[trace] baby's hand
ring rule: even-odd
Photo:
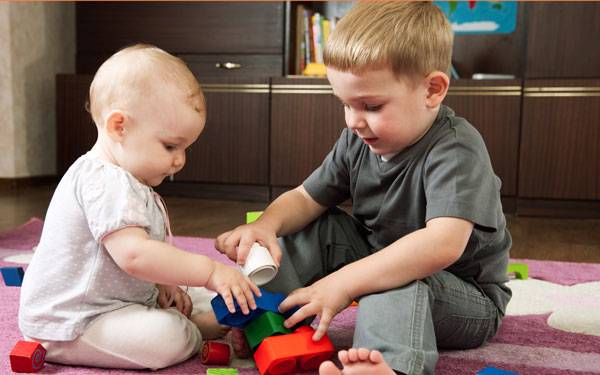
[[[284,312],[297,305],[303,306],[284,322],[285,327],[289,328],[294,326],[308,317],[316,315],[320,318],[319,325],[313,337],[314,342],[320,340],[327,332],[330,323],[335,315],[351,304],[352,300],[345,290],[342,282],[337,280],[335,273],[326,277],[307,287],[294,290],[279,306],[279,311]]]
[[[208,280],[206,287],[220,294],[223,298],[227,306],[230,313],[235,313],[233,298],[236,300],[241,309],[244,314],[250,314],[249,306],[252,310],[256,309],[256,304],[254,299],[254,295],[259,296],[261,295],[259,288],[247,277],[238,270],[218,262],[215,262],[215,267]]]
[[[159,306],[164,309],[171,307],[174,304],[178,311],[187,317],[190,317],[193,305],[190,296],[178,286],[168,285],[158,285],[159,292],[158,299]]]
[[[257,242],[268,249],[277,267],[279,267],[282,254],[275,233],[264,225],[259,221],[253,223],[239,226],[233,230],[222,234],[218,236],[215,242],[215,248],[221,252],[226,254],[229,258],[235,261],[240,265],[245,264],[248,255],[253,244]]]

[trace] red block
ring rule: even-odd
[[[201,353],[201,362],[206,365],[228,365],[231,361],[231,349],[229,345],[224,343],[213,341],[205,341],[202,348]]]
[[[40,343],[27,341],[18,341],[10,353],[10,358],[11,368],[13,372],[23,372],[27,373],[36,372],[43,368],[46,350]]]
[[[315,331],[311,327],[303,326],[297,329],[294,333],[283,335],[273,336],[265,338],[256,351],[254,357],[256,364],[261,375],[276,375],[293,373],[299,371],[313,370],[318,368],[321,363],[330,358],[334,352],[334,347],[327,336],[316,342],[311,339]]]

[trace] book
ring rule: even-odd
[[[300,74],[305,68],[305,45],[304,38],[305,40],[304,31],[304,13],[305,9],[304,5],[300,4],[296,6],[294,19],[295,21],[295,43],[294,50],[295,52],[293,57],[294,59],[294,69],[293,73]]]

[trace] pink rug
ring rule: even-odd
[[[600,374],[600,336],[593,334],[573,333],[568,330],[552,328],[548,323],[555,307],[549,306],[549,311],[542,314],[510,315],[506,317],[498,335],[484,347],[472,350],[442,352],[436,374],[446,375],[473,374],[487,365],[524,374],[538,375]],[[544,283],[568,290],[567,286],[580,287],[595,286],[600,279],[600,264],[586,264],[519,259],[515,261],[528,263],[531,281]],[[20,339],[17,323],[19,288],[2,286],[0,288],[0,333],[0,351],[2,358],[0,365],[0,374],[10,374],[8,354],[15,342]],[[18,228],[0,234],[0,266],[19,266],[4,260],[7,256],[30,251],[38,242],[42,226],[42,220],[34,218]],[[202,374],[207,370],[196,357],[179,365],[156,372],[146,371],[105,370],[96,368],[74,367],[46,364],[41,373],[66,374],[117,374],[140,373],[165,374]],[[337,316],[332,325],[329,334],[337,348],[345,348],[351,345],[355,313],[354,308],[349,308]],[[175,244],[185,250],[204,254],[224,262],[230,261],[214,249],[212,239],[185,237],[175,237]],[[581,301],[581,308],[576,305],[576,314],[592,309],[590,314],[596,317],[598,294],[588,294],[589,301]],[[255,368],[240,368],[240,374],[257,374]],[[581,297],[569,299],[569,304],[578,304]],[[599,328],[593,325],[592,330]]]

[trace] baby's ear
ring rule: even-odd
[[[105,123],[105,130],[108,136],[115,142],[120,143],[124,137],[125,131],[125,122],[126,118],[124,113],[120,111],[116,110],[109,113],[106,118]]]
[[[444,73],[440,71],[435,71],[426,76],[427,86],[427,93],[426,104],[428,108],[436,108],[441,104],[445,97],[447,93],[449,85],[449,77]]]

